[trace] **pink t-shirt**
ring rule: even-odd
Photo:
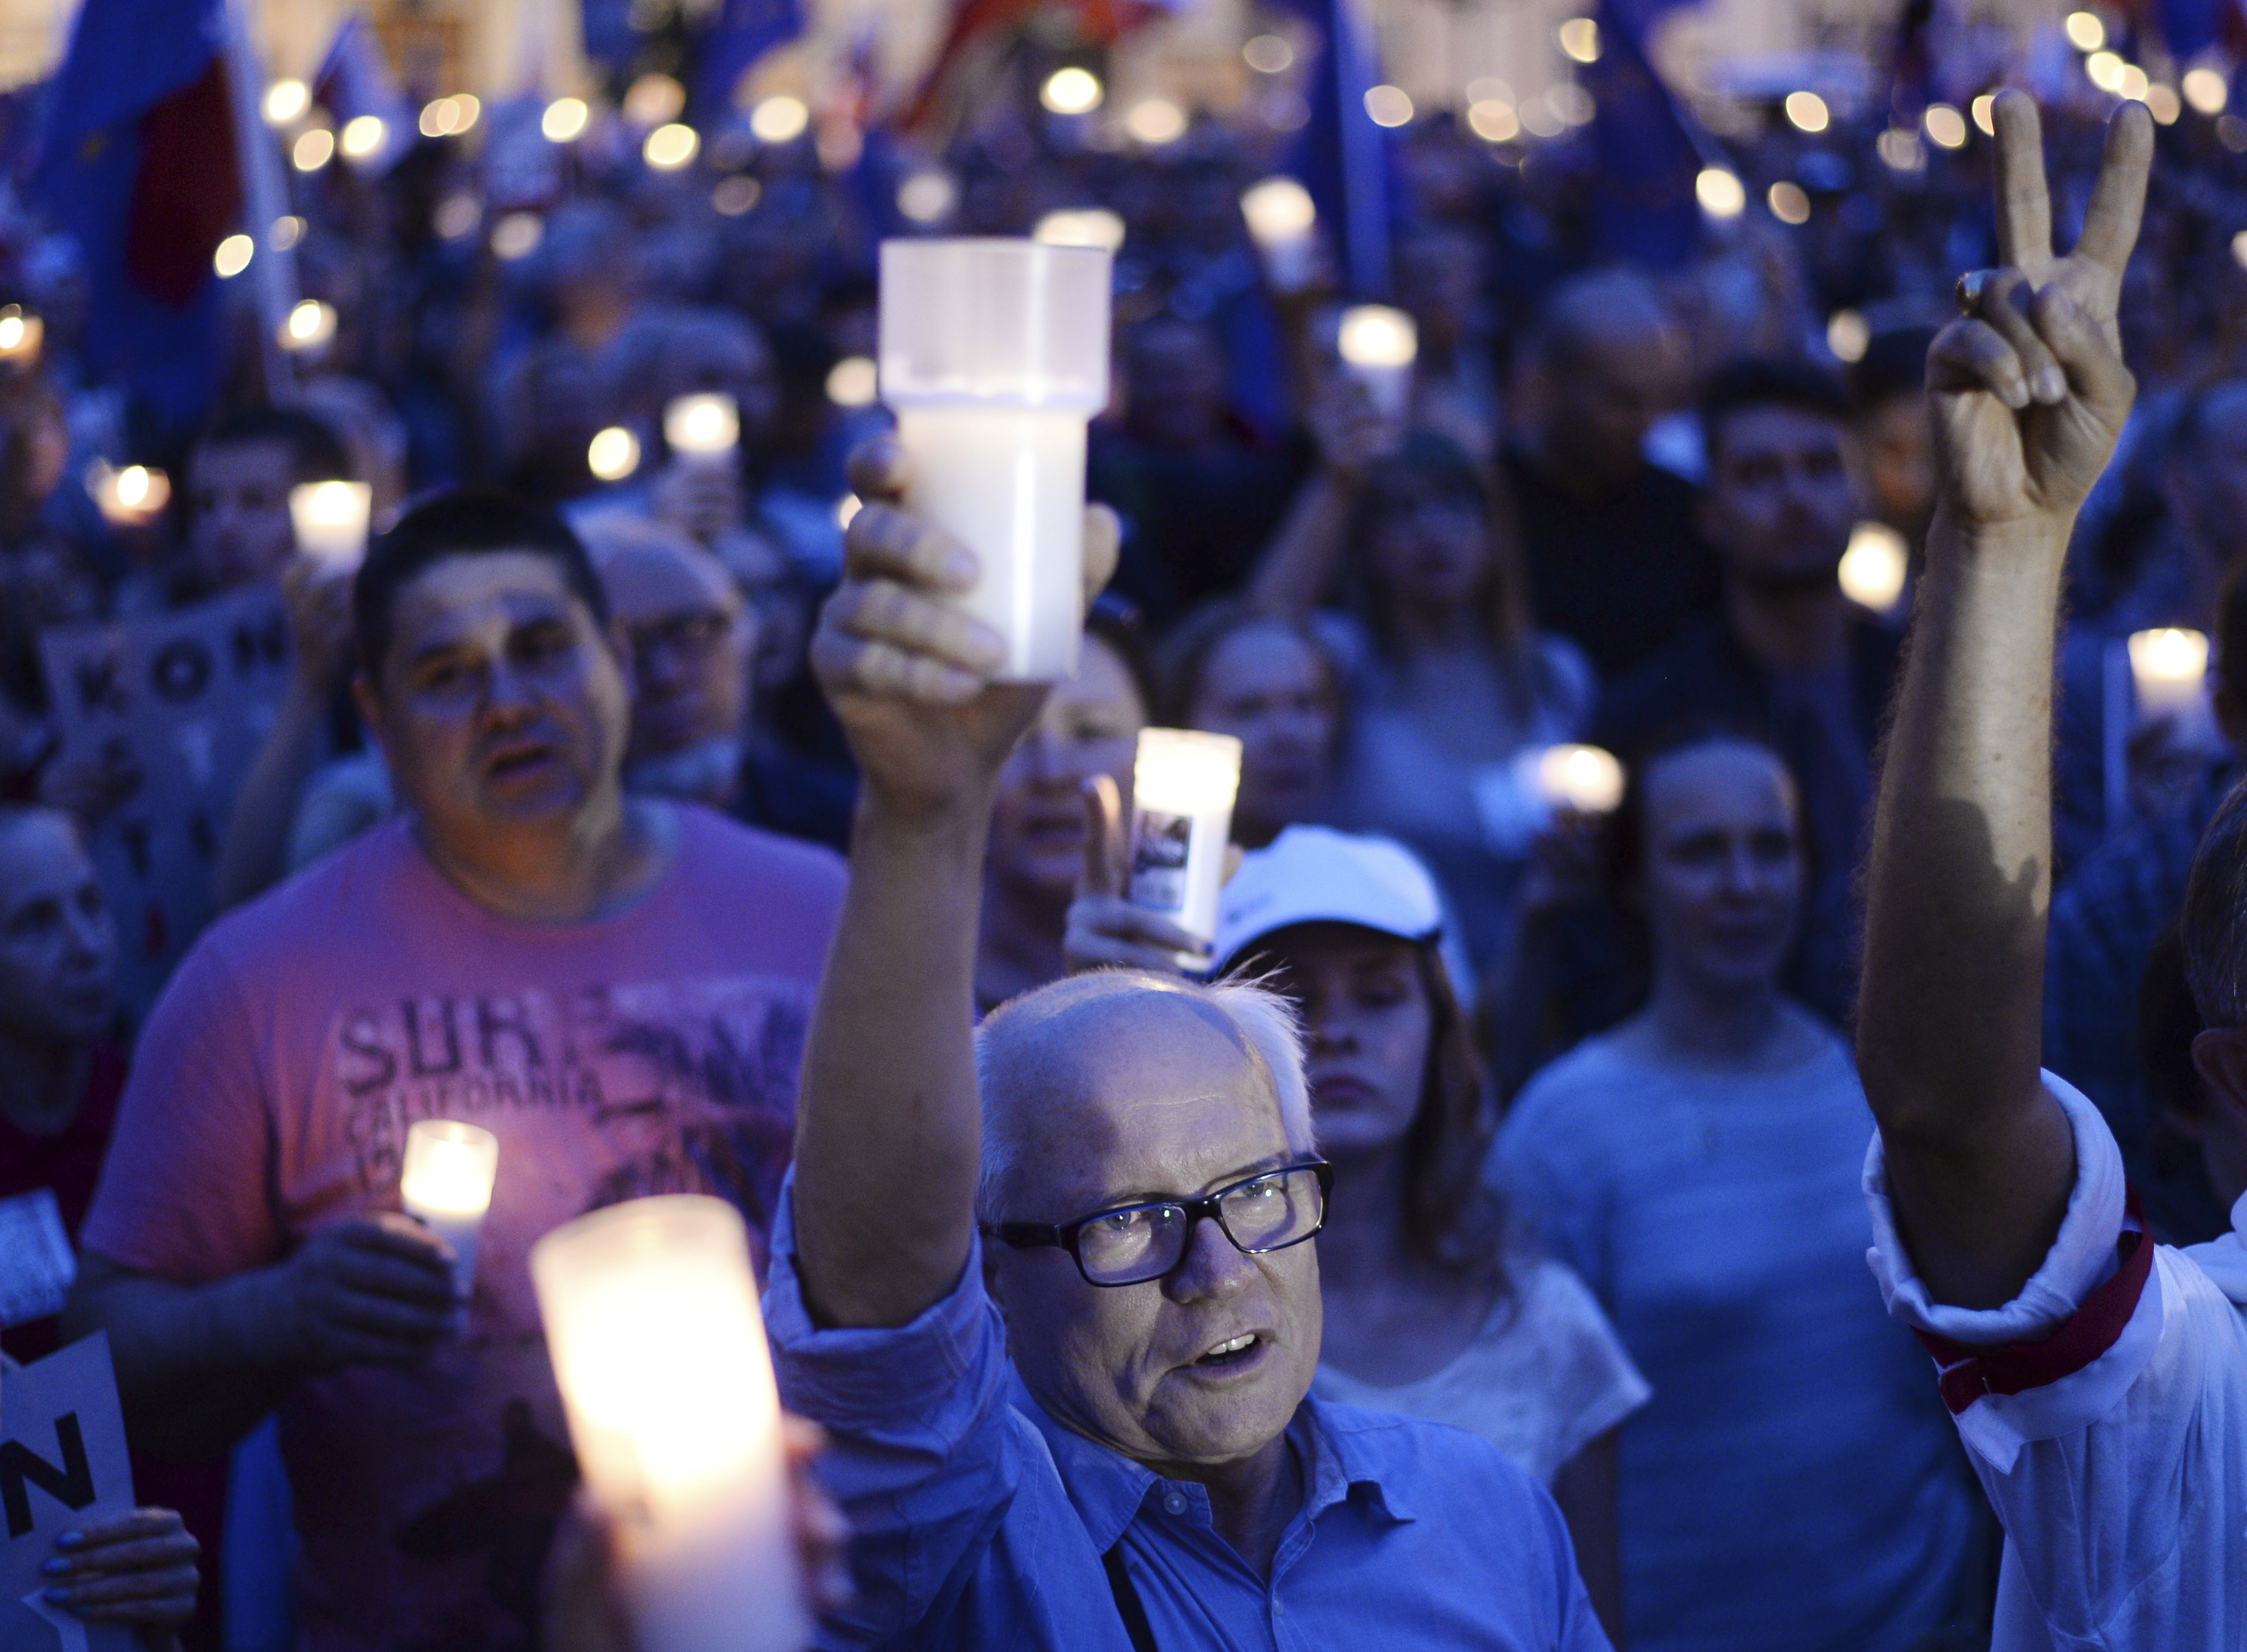
[[[400,1157],[407,1124],[426,1116],[468,1120],[498,1136],[499,1167],[464,1337],[416,1372],[355,1368],[298,1385],[280,1417],[300,1537],[299,1608],[303,1644],[319,1652],[529,1644],[544,1538],[575,1478],[525,1259],[536,1238],[590,1209],[653,1192],[712,1191],[731,1198],[762,1225],[790,1151],[799,1062],[816,983],[845,883],[832,852],[740,827],[701,808],[681,807],[675,862],[627,912],[594,924],[549,926],[505,921],[475,905],[434,870],[400,818],[208,931],[181,965],[145,1030],[82,1243],[121,1266],[186,1282],[208,1282],[278,1261],[323,1225],[399,1206]]]

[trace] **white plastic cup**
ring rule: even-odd
[[[584,1216],[544,1236],[532,1248],[529,1262],[573,1445],[591,1491],[616,1522],[625,1600],[644,1652],[799,1652],[813,1630],[794,1542],[777,1396],[742,1219],[730,1205],[704,1195],[642,1198]]]
[[[1083,619],[1086,425],[1109,399],[1110,253],[1100,249],[992,238],[891,240],[881,246],[879,383],[912,469],[905,508],[963,541],[980,558],[980,578],[955,604],[1004,638],[1007,654],[999,680],[1049,682],[1075,675]]]
[[[495,1181],[498,1147],[495,1136],[478,1126],[447,1121],[423,1120],[408,1127],[401,1173],[402,1208],[453,1246],[456,1257],[454,1270],[454,1297],[465,1303],[473,1293],[481,1229],[488,1212]]]
[[[1205,942],[1214,939],[1233,810],[1237,794],[1243,745],[1235,737],[1191,730],[1146,728],[1139,733],[1136,755],[1129,899],[1133,905],[1160,914]]]

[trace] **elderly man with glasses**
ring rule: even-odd
[[[802,1094],[797,1164],[775,1239],[768,1308],[784,1396],[831,1434],[826,1477],[857,1526],[857,1605],[825,1628],[824,1643],[1124,1652],[1214,1647],[1604,1649],[1552,1499],[1485,1443],[1438,1425],[1325,1404],[1307,1396],[1322,1337],[1316,1247],[1329,1172],[1312,1150],[1306,1092],[1291,1018],[1279,1001],[1249,985],[1201,986],[1118,971],[1072,978],[1012,1001],[973,1029],[972,973],[983,844],[1000,764],[1039,708],[1041,689],[992,683],[998,640],[937,599],[973,575],[966,551],[892,507],[904,462],[889,447],[863,457],[845,583],[826,611],[813,655],[864,772],[847,904],[815,1016]],[[1087,535],[1103,575],[1116,543],[1112,518],[1096,513]]]

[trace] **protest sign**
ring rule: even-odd
[[[117,1624],[89,1624],[44,1602],[41,1594],[50,1582],[40,1568],[57,1553],[56,1538],[88,1522],[131,1512],[134,1501],[126,1439],[106,1334],[96,1334],[31,1366],[0,1370],[0,1652],[140,1652],[131,1629]]]
[[[40,638],[44,672],[63,741],[58,761],[123,761],[136,766],[141,777],[133,795],[99,825],[91,842],[93,858],[120,926],[123,1000],[134,1013],[145,1012],[177,961],[211,914],[211,883],[229,809],[286,690],[290,648],[278,590],[262,585],[174,612],[47,631]]]

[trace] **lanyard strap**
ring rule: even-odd
[[[1117,1608],[1135,1652],[1159,1652],[1144,1607],[1126,1567],[1121,1539],[1104,1554],[1103,1562]]]

